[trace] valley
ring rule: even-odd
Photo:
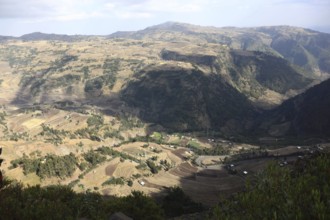
[[[328,151],[330,144],[320,144],[318,148],[291,146],[278,148],[271,145],[258,145],[241,143],[219,138],[212,138],[198,132],[178,133],[154,132],[147,134],[147,125],[136,118],[123,118],[104,115],[96,109],[87,110],[83,113],[59,109],[54,106],[41,106],[28,108],[4,107],[2,124],[3,130],[1,144],[3,151],[2,155],[4,159],[2,166],[3,173],[7,178],[21,181],[25,184],[46,186],[54,184],[68,185],[78,192],[98,192],[103,195],[127,196],[136,190],[143,192],[147,195],[162,197],[167,188],[179,186],[195,201],[208,206],[215,206],[220,197],[226,197],[243,190],[246,178],[251,178],[262,170],[266,168],[270,161],[275,161],[280,166],[288,166],[303,157],[310,155],[312,151]],[[73,164],[59,160],[69,155],[75,158]],[[67,166],[71,166],[71,173],[66,173]]]
[[[227,198],[245,190],[247,180],[252,181],[272,163],[279,167],[288,168],[315,155],[329,152],[330,143],[329,100],[326,95],[329,89],[330,63],[330,35],[306,29],[283,26],[252,28],[222,28],[204,27],[170,22],[135,32],[120,32],[107,36],[75,36],[34,33],[17,38],[9,38],[0,41],[0,144],[3,161],[1,171],[6,178],[21,182],[26,186],[66,185],[78,193],[98,193],[104,196],[128,196],[135,191],[140,191],[157,199],[166,196],[167,190],[178,186],[194,201],[208,207],[216,206],[221,198]]]

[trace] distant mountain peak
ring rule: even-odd
[[[191,24],[185,23],[176,22],[172,21],[169,21],[167,22],[156,25],[148,27],[145,29],[144,30],[158,29],[158,30],[162,29],[169,30],[179,30],[189,27],[191,27],[196,26]]]
[[[20,36],[19,39],[27,41],[31,41],[46,40],[50,40],[67,41],[73,41],[81,39],[91,37],[88,35],[75,35],[57,34],[51,33],[51,34],[39,32],[35,32],[27,34]]]

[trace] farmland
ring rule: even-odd
[[[217,203],[219,198],[229,196],[244,189],[245,180],[264,169],[270,161],[275,161],[279,164],[291,164],[300,157],[312,151],[307,147],[292,146],[276,149],[261,148],[254,145],[237,143],[220,139],[197,138],[193,133],[181,134],[168,134],[161,132],[155,132],[149,135],[145,132],[145,125],[134,126],[125,130],[122,125],[128,121],[122,119],[105,115],[96,109],[82,113],[64,110],[49,105],[40,107],[20,109],[10,106],[5,109],[6,114],[5,119],[7,129],[3,128],[3,137],[0,144],[3,148],[3,155],[5,160],[2,166],[7,177],[21,181],[25,184],[46,186],[52,184],[70,185],[77,192],[93,191],[106,195],[126,196],[135,190],[141,191],[149,195],[161,195],[166,188],[178,186],[195,201],[211,206]],[[39,167],[46,163],[50,155],[56,155],[63,157],[70,154],[75,155],[77,161],[73,173],[69,176],[56,175],[51,177],[40,176],[37,171],[26,173],[24,161],[14,166],[12,162],[25,158],[31,161],[35,161]],[[219,155],[206,155],[202,152],[220,152]],[[229,146],[225,152],[219,151],[224,145]],[[96,115],[102,116],[102,121],[98,122]],[[234,171],[227,168],[230,164],[234,167]],[[150,164],[156,168],[151,169]],[[129,121],[135,121],[132,117]],[[328,146],[324,145],[322,149]]]

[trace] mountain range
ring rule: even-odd
[[[195,25],[172,22],[168,22],[163,24],[150,27],[140,31],[134,32],[118,32],[108,36],[111,38],[125,38],[138,39],[159,40],[171,42],[176,41],[190,41],[196,43],[212,43],[225,45],[233,49],[247,50],[268,52],[275,55],[279,55],[291,62],[291,63],[302,67],[308,71],[307,75],[314,76],[318,76],[325,72],[329,72],[329,53],[330,45],[329,34],[302,28],[287,26],[277,26],[249,28],[242,28],[228,27],[222,28],[197,26]]]
[[[330,34],[323,33],[297,27],[283,26],[247,28],[224,27],[226,28],[206,27],[173,22],[169,22],[133,32],[119,32],[106,36],[75,36],[35,33],[24,35],[18,38],[1,37],[1,61],[9,64],[12,73],[1,78],[5,85],[13,81],[13,76],[20,81],[10,89],[15,95],[8,101],[12,104],[51,103],[62,101],[69,101],[95,104],[114,114],[134,114],[146,122],[160,125],[174,131],[198,131],[208,129],[219,131],[223,134],[242,134],[254,132],[263,136],[329,136],[329,102],[326,95],[330,81],[321,82],[327,79],[330,73]],[[3,88],[1,96],[9,90]]]

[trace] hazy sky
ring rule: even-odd
[[[288,25],[304,27],[330,32],[330,0],[0,0],[0,35],[4,35],[19,36],[24,34],[38,31],[47,33],[68,34],[94,34],[103,35],[112,33],[121,30],[138,30],[153,25],[159,24],[168,21],[175,21],[202,25],[222,27],[223,26],[237,26],[242,27],[251,26],[274,25]]]

